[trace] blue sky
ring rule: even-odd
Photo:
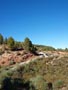
[[[32,42],[36,44],[40,44],[52,46],[56,48],[64,48],[68,47],[68,0],[0,0],[0,33],[5,37],[7,37],[12,36],[15,40],[19,41],[23,41],[25,37],[29,37],[32,41]]]

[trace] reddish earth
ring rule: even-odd
[[[35,55],[31,53],[28,53],[23,50],[19,51],[11,51],[5,50],[5,52],[1,55],[0,56],[0,66],[4,66],[11,65],[22,62],[24,62],[30,59],[30,60],[35,57]],[[58,55],[59,57],[62,56],[60,57],[64,56],[68,56],[68,52],[64,52],[56,51],[51,51],[47,52],[43,52],[45,53],[49,53],[55,56]]]
[[[5,53],[1,55],[0,56],[0,66],[12,65],[20,62],[23,62],[34,57],[35,56],[31,53],[27,53],[23,50],[21,51],[13,51],[9,52],[5,51]]]

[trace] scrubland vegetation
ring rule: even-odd
[[[6,88],[4,87],[7,87],[2,85],[5,84],[8,86],[9,83],[7,83],[7,80],[13,85],[12,88],[17,88],[16,90],[20,90],[18,88],[20,88],[22,89],[21,90],[23,89],[21,88],[25,88],[24,90],[63,90],[64,87],[65,89],[66,90],[68,89],[68,79],[67,75],[68,77],[68,71],[67,73],[68,69],[68,57],[62,57],[64,58],[56,59],[55,60],[53,63],[51,63],[53,59],[54,58],[46,58],[48,59],[42,58],[43,59],[38,58],[37,60],[32,61],[28,64],[25,64],[21,66],[19,65],[16,66],[18,67],[14,70],[11,69],[11,67],[4,67],[0,69],[1,74],[0,75],[0,85],[1,83],[2,87]],[[48,85],[49,83],[53,86],[51,88],[53,89],[49,89]],[[27,88],[23,86],[24,84],[28,84],[26,85],[27,87]],[[22,84],[22,86],[22,87],[19,85]],[[12,90],[13,90],[15,89],[10,89]],[[16,87],[14,86],[17,85]],[[10,84],[9,87],[10,88]],[[4,90],[6,90],[5,88]],[[9,90],[8,88],[7,90]],[[28,88],[30,89],[27,89]]]
[[[11,37],[3,39],[5,38],[0,34],[0,56],[2,56],[5,52],[5,51],[9,53],[14,52],[18,55],[17,56],[23,57],[22,56],[26,53],[32,53],[32,56],[34,53],[34,56],[29,63],[21,64],[20,64],[22,61],[19,63],[14,62],[14,59],[10,60],[10,65],[8,66],[9,65],[5,66],[1,66],[0,64],[0,90],[68,90],[68,52],[67,54],[68,49],[67,48],[63,50],[64,49],[56,49],[52,47],[49,46],[37,45],[32,44],[31,40],[28,38],[24,38],[26,39],[22,42],[18,42],[16,41]],[[36,54],[38,53],[36,52],[45,51],[46,52],[50,51],[52,55],[54,51],[55,52],[60,53],[57,51],[61,51],[66,53],[66,55],[62,55],[62,57],[59,56],[61,54],[58,54],[58,56],[55,56],[44,58],[46,57],[40,57]],[[21,53],[17,51],[21,51],[21,50],[25,53]],[[1,61],[1,57],[0,59]],[[28,57],[27,58],[28,60]],[[36,57],[38,58],[35,58]]]

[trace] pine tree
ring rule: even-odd
[[[26,51],[29,52],[35,52],[36,49],[35,49],[33,44],[32,43],[29,38],[25,38],[23,46]]]
[[[7,42],[8,46],[10,49],[10,50],[14,50],[15,42],[13,38],[11,37],[9,37]]]
[[[0,44],[3,44],[4,40],[2,35],[0,33]]]

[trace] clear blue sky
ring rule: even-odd
[[[5,37],[7,37],[11,36],[15,38],[14,39],[19,41],[23,41],[25,37],[29,37],[33,43],[37,44],[41,44],[46,45],[53,46],[57,48],[63,48],[68,47],[68,0],[0,0],[0,33]]]

